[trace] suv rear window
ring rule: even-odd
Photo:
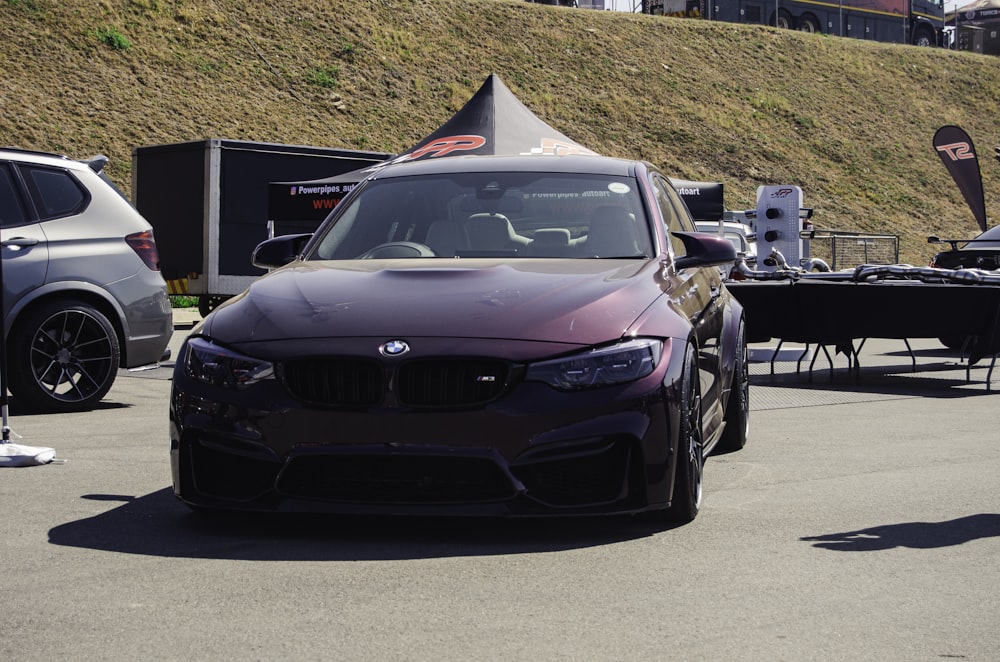
[[[81,212],[88,198],[86,192],[68,172],[62,170],[30,166],[20,166],[21,172],[30,192],[41,220],[47,220],[70,215]]]
[[[9,167],[4,164],[0,163],[0,226],[5,227],[24,225],[27,221],[27,215],[14,183]]]

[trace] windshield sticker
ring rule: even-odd
[[[621,194],[626,194],[630,192],[629,186],[623,183],[619,182],[613,182],[609,184],[608,188],[612,193]]]

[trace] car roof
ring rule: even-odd
[[[988,229],[975,238],[977,241],[982,240],[1000,241],[1000,225],[998,225]],[[971,244],[969,248],[974,248],[976,244]]]
[[[61,154],[11,147],[0,147],[0,157],[6,160],[76,169],[88,167],[88,161],[83,161],[75,160]]]
[[[597,174],[626,177],[633,176],[640,162],[596,155],[565,155],[561,156],[543,155],[465,155],[402,162],[379,168],[371,179],[419,175],[486,172],[524,172],[590,174]],[[648,168],[653,168],[647,164],[642,164]]]

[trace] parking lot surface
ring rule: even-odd
[[[5,564],[0,658],[7,660],[213,660],[217,659],[596,660],[700,659],[705,660],[995,660],[1000,654],[1000,569],[1000,454],[996,429],[1000,376],[979,365],[967,371],[957,355],[929,341],[867,341],[855,371],[840,354],[782,346],[772,367],[775,344],[753,345],[750,442],[744,451],[708,458],[704,508],[693,524],[663,529],[629,517],[523,521],[307,517],[203,517],[189,512],[171,494],[166,430],[170,367],[121,375],[100,409],[81,414],[31,415],[11,407],[11,425],[23,444],[54,447],[66,463],[0,471],[0,494],[6,509],[0,528]]]

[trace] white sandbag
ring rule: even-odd
[[[0,467],[17,467],[43,465],[54,461],[56,452],[53,448],[41,447],[35,447],[12,443],[0,443]]]

